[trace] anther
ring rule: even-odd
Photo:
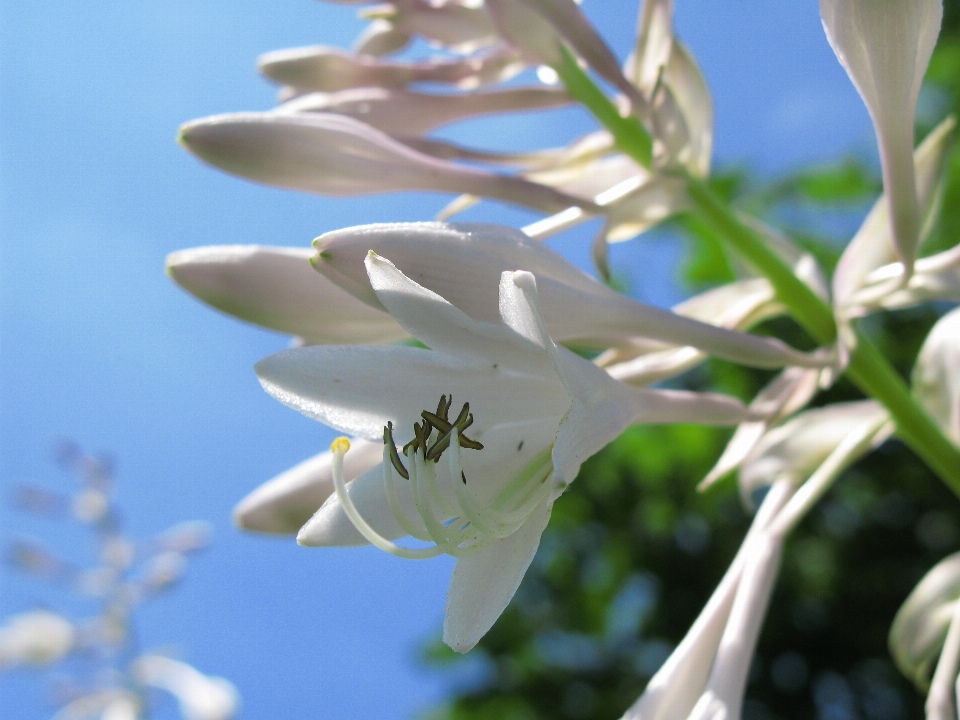
[[[392,422],[388,422],[387,426],[384,427],[384,443],[387,447],[392,465],[397,471],[399,475],[405,479],[409,480],[409,474],[407,470],[403,465],[399,457],[393,437],[392,429]]]

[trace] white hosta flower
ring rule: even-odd
[[[332,463],[334,458],[331,452],[324,452],[304,461],[260,486],[242,500],[234,510],[233,517],[236,524],[243,529],[257,532],[280,534],[296,534],[300,529],[334,492]],[[346,458],[343,470],[346,482],[350,482],[381,462],[383,442],[372,442],[358,437],[351,441],[351,451]]]
[[[536,274],[547,326],[555,340],[604,347],[637,336],[661,340],[672,344],[693,345],[708,352],[745,364],[777,368],[786,365],[821,366],[828,361],[824,356],[801,353],[776,340],[743,333],[734,332],[630,300],[589,277],[546,246],[509,227],[483,224],[400,223],[360,226],[327,233],[314,242],[317,252],[314,264],[319,271],[359,299],[379,308],[383,306],[365,271],[365,255],[371,249],[392,259],[398,268],[420,284],[442,296],[476,321],[498,322],[501,311],[496,290],[501,273],[523,267]]]
[[[566,42],[598,74],[622,92],[639,110],[645,107],[645,100],[625,76],[615,55],[573,0],[486,0],[486,5],[500,34],[524,53],[530,62],[556,67],[562,64],[561,43]]]
[[[920,351],[913,372],[913,392],[947,437],[960,445],[960,308],[956,308],[941,318],[930,331]]]
[[[386,313],[359,301],[310,268],[310,250],[295,248],[276,248],[252,245],[202,247],[174,252],[166,257],[167,274],[184,289],[208,305],[250,323],[298,337],[307,344],[386,344],[408,337],[405,331]]]
[[[896,308],[936,299],[952,299],[958,297],[957,289],[956,250],[917,260],[913,274],[904,286],[904,264],[897,261],[887,197],[882,196],[875,204],[842,255],[833,278],[833,299],[836,310],[842,319],[862,316],[879,307]],[[943,167],[956,123],[954,117],[949,117],[933,130],[916,149],[913,156],[918,203],[923,214],[920,235],[921,244],[930,233],[938,216],[943,187]]]
[[[759,509],[737,554],[717,588],[685,637],[649,682],[643,694],[625,713],[622,720],[682,720],[686,718],[739,718],[745,684],[760,627],[766,611],[778,567],[783,539],[770,532],[768,527],[793,492],[788,482],[773,486]]]
[[[713,128],[713,107],[707,84],[691,54],[672,34],[673,0],[647,0],[643,4],[639,21],[636,48],[627,63],[625,73],[637,86],[650,103],[655,138],[660,146],[654,150],[658,157],[658,166],[679,165],[696,177],[705,178],[709,172],[712,150]],[[673,130],[668,135],[664,133],[672,124]]]
[[[76,641],[76,631],[72,623],[58,614],[43,610],[36,610],[12,616],[0,629],[0,668],[23,665],[48,665],[59,661],[71,651]]]
[[[181,127],[180,142],[201,159],[225,171],[265,184],[316,193],[342,196],[413,190],[475,194],[552,213],[573,205],[594,206],[590,203],[519,178],[499,175],[442,161],[417,152],[375,128],[349,117],[331,113],[290,114],[271,112],[220,115],[191,122]]]
[[[410,333],[433,350],[410,348],[305,348],[286,351],[263,360],[255,367],[265,389],[286,404],[337,429],[370,439],[385,438],[382,463],[345,486],[341,466],[333,465],[337,491],[302,529],[297,541],[309,545],[355,545],[367,541],[403,557],[427,557],[446,552],[459,557],[448,597],[444,641],[460,652],[470,649],[494,622],[513,595],[536,550],[554,500],[575,477],[581,464],[632,423],[688,420],[720,424],[740,421],[743,410],[740,402],[720,396],[639,389],[621,385],[591,363],[554,344],[543,321],[534,277],[526,272],[504,272],[499,282],[502,325],[474,320],[436,294],[407,278],[390,262],[370,252],[365,263],[377,298]],[[407,534],[434,544],[421,550],[397,546],[392,541]],[[346,440],[335,442],[334,461],[342,461]],[[392,441],[409,441],[401,459]],[[452,417],[461,401],[466,401],[456,420]]]
[[[744,502],[750,506],[753,493],[761,487],[782,481],[801,486],[781,515],[778,524],[785,532],[802,517],[825,492],[840,473],[861,457],[885,442],[895,430],[888,411],[875,400],[831,404],[805,411],[765,434],[742,462],[740,469],[740,489]]]
[[[886,195],[892,220],[894,247],[909,276],[919,247],[920,215],[918,210],[913,161],[914,119],[920,87],[939,33],[943,10],[942,0],[820,0],[820,11],[828,40],[864,101],[871,116],[877,136]]]
[[[323,46],[310,46],[269,52],[258,58],[258,67],[265,76],[286,87],[284,95],[290,97],[312,91],[333,92],[360,87],[402,88],[414,83],[428,82],[450,84],[462,89],[476,88],[481,85],[508,80],[523,70],[526,65],[516,51],[501,49],[468,58],[444,59],[421,61],[389,61],[370,56],[350,54],[338,48]]]
[[[163,656],[155,655],[144,655],[136,660],[136,670],[145,684],[167,691],[178,699],[184,720],[227,720],[235,714],[239,704],[239,695],[233,684],[223,678],[204,675],[189,665]]]
[[[280,106],[277,112],[329,112],[353,117],[392,136],[400,138],[415,137],[426,134],[443,125],[483,115],[507,112],[517,112],[560,107],[573,102],[563,89],[540,87],[520,87],[491,91],[461,94],[429,94],[399,89],[364,87],[329,93],[316,92],[302,95]]]
[[[449,0],[439,3],[420,0],[394,0],[388,5],[382,5],[360,12],[360,16],[374,21],[357,42],[354,49],[357,53],[378,55],[400,50],[417,35],[431,44],[459,53],[470,53],[497,40],[496,32],[486,7],[474,0]],[[391,39],[385,41],[384,34]]]

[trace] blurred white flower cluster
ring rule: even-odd
[[[414,190],[458,194],[441,213],[441,221],[483,199],[522,205],[546,216],[520,230],[493,225],[434,222],[361,226],[325,233],[309,248],[222,246],[183,250],[168,257],[167,272],[186,290],[218,310],[294,337],[294,348],[262,360],[255,369],[266,391],[285,404],[350,436],[253,491],[236,509],[237,523],[257,532],[293,534],[306,546],[374,545],[403,558],[426,558],[445,553],[458,558],[447,600],[444,641],[465,653],[487,632],[514,594],[535,553],[555,502],[587,459],[632,424],[677,422],[738,426],[703,487],[737,470],[746,504],[767,493],[741,549],[700,617],[626,718],[738,718],[751,659],[776,577],[784,539],[845,468],[898,432],[958,491],[960,485],[960,309],[947,313],[934,328],[915,363],[912,393],[857,330],[857,319],[880,309],[960,299],[960,246],[928,256],[922,250],[939,211],[944,159],[955,122],[948,117],[914,150],[914,119],[920,85],[940,29],[941,0],[820,0],[826,35],[874,119],[885,191],[847,248],[832,279],[790,237],[728,206],[708,184],[713,134],[712,104],[707,85],[689,51],[673,36],[671,0],[643,1],[634,51],[622,65],[573,0],[398,0],[368,8],[363,0],[343,0],[371,21],[351,52],[323,46],[276,51],[259,58],[260,71],[281,86],[278,108],[198,119],[182,127],[180,141],[191,153],[223,170],[262,183],[314,193],[348,195]],[[592,252],[600,276],[608,276],[607,242],[628,240],[676,213],[692,213],[729,249],[740,278],[666,310],[634,302],[577,269],[541,241],[592,217],[604,218]],[[893,629],[893,649],[905,670],[922,681],[938,656],[930,717],[957,717],[950,688],[960,672],[960,622],[952,580],[908,603]],[[594,114],[600,127],[562,147],[508,153],[468,148],[430,137],[442,125],[483,115],[551,108],[577,102]],[[711,356],[781,372],[747,406],[732,396],[649,387],[691,369]],[[749,330],[761,320],[792,314],[820,346],[806,353]],[[864,400],[804,409],[844,372],[864,391]],[[411,59],[417,39],[439,54]]]
[[[184,720],[229,720],[238,708],[239,696],[233,685],[223,678],[206,676],[185,663],[158,653],[140,652],[135,640],[135,612],[140,605],[179,582],[188,556],[208,545],[210,530],[205,522],[184,522],[145,542],[135,542],[124,534],[118,511],[112,500],[113,486],[112,468],[108,461],[87,456],[71,443],[62,443],[58,458],[76,483],[74,491],[66,494],[35,486],[21,486],[16,497],[20,508],[61,522],[76,521],[93,536],[98,553],[96,564],[84,567],[62,558],[35,540],[17,540],[10,546],[10,562],[27,574],[46,580],[71,594],[92,601],[98,609],[91,617],[75,618],[41,607],[0,620],[0,672],[20,667],[49,668],[59,664],[57,702],[62,706],[54,720],[143,720],[151,715],[151,689],[164,690],[177,700]]]

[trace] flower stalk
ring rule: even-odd
[[[846,371],[851,380],[867,395],[881,402],[890,412],[897,426],[897,434],[933,469],[955,494],[960,495],[960,449],[948,440],[911,394],[908,387],[877,348],[865,337],[855,331],[855,342]],[[829,306],[795,275],[793,271],[748,227],[740,221],[729,207],[702,181],[689,179],[688,191],[698,217],[769,279],[779,298],[803,327],[820,343],[828,344],[837,340],[837,327]]]
[[[562,61],[555,69],[570,95],[585,106],[613,136],[617,147],[647,169],[651,169],[653,154],[653,142],[650,134],[635,115],[623,117],[616,106],[595,84],[579,65],[574,57],[562,44],[560,50]]]

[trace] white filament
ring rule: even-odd
[[[354,504],[347,491],[343,471],[343,458],[349,447],[349,441],[345,438],[339,438],[330,446],[333,457],[332,471],[336,495],[349,519],[359,532],[372,544],[380,549],[397,556],[409,559],[425,559],[439,555],[443,552],[436,547],[417,549],[405,548],[397,545],[384,537],[368,524]]]

